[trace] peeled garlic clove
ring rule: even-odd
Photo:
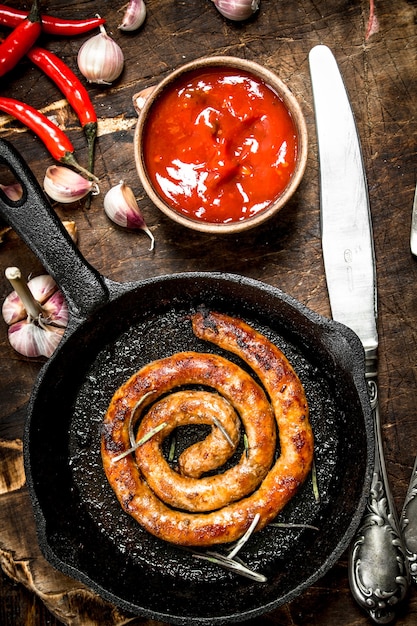
[[[97,183],[87,180],[76,172],[66,167],[53,165],[47,168],[43,184],[45,192],[54,200],[61,203],[71,203],[79,200],[86,196],[90,192],[94,194],[98,194],[98,187]]]
[[[79,69],[88,82],[100,84],[110,84],[120,76],[124,66],[124,56],[120,47],[107,33],[103,25],[101,25],[99,34],[92,37],[83,43],[78,52],[77,61]]]
[[[13,201],[17,201],[18,200],[22,197],[23,193],[22,186],[18,182],[7,185],[0,184],[0,189],[2,189],[8,198]]]
[[[44,356],[49,358],[53,353],[61,340],[62,336],[62,329],[51,329],[51,326],[44,329],[29,321],[21,321],[9,327],[8,332],[8,338],[11,345],[17,352],[27,357],[32,357]]]
[[[122,227],[133,229],[139,229],[145,231],[151,240],[151,245],[149,250],[153,250],[154,246],[154,236],[146,225],[137,203],[136,199],[131,188],[122,180],[119,184],[111,188],[106,194],[104,198],[104,210],[106,214],[113,222]]]
[[[144,0],[130,0],[125,11],[124,16],[122,22],[118,27],[121,31],[133,31],[138,29],[143,23],[145,19],[146,15],[146,6]]]
[[[213,0],[216,7],[223,16],[230,20],[239,21],[245,20],[251,17],[259,8],[259,0]]]

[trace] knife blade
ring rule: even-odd
[[[351,328],[359,337],[364,348],[366,377],[374,422],[375,440],[375,460],[371,486],[362,520],[350,547],[349,560],[349,579],[352,595],[376,623],[387,624],[395,618],[395,607],[405,598],[409,583],[409,572],[397,516],[389,486],[384,457],[378,399],[377,376],[377,353],[378,347],[376,270],[371,217],[367,184],[360,142],[348,95],[334,55],[327,46],[319,45],[310,50],[309,61],[315,114],[320,174],[320,209],[322,249],[329,298],[333,318]]]

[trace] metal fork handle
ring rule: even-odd
[[[417,585],[417,497],[417,457],[416,457],[401,515],[401,526],[405,547],[405,551],[409,566],[411,578]]]
[[[375,438],[375,463],[371,487],[361,524],[350,546],[349,563],[349,578],[352,594],[359,605],[367,611],[374,622],[378,624],[388,624],[394,620],[397,605],[405,598],[409,585],[409,568],[398,520],[388,482],[383,450],[376,377],[367,380],[374,422]]]

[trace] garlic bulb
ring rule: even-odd
[[[125,11],[124,16],[122,22],[118,27],[121,31],[128,31],[130,32],[138,29],[143,23],[145,19],[146,15],[146,6],[144,0],[130,0]]]
[[[75,171],[65,167],[56,165],[53,165],[47,168],[43,184],[45,192],[54,200],[61,203],[71,203],[81,199],[91,192],[94,196],[100,192],[97,183],[87,180]]]
[[[240,21],[250,18],[259,8],[259,0],[212,0],[219,11],[223,16],[231,20]]]
[[[119,77],[124,67],[124,57],[123,52],[119,45],[108,35],[103,25],[100,25],[100,33],[90,38],[83,43],[78,52],[77,61],[79,69],[88,82],[109,85]]]
[[[44,275],[33,278],[27,283],[23,281],[20,270],[15,267],[8,267],[5,272],[6,277],[15,289],[3,302],[2,313],[5,322],[9,325],[8,336],[11,346],[19,353],[28,357],[51,356],[61,340],[68,322],[68,308],[62,292],[58,290],[56,283],[50,275]]]
[[[120,181],[119,184],[111,188],[106,194],[104,198],[104,210],[106,214],[113,222],[122,227],[133,229],[138,229],[142,230],[148,235],[151,240],[150,250],[154,250],[154,237],[146,224],[138,206],[137,202],[132,190],[124,181]]]

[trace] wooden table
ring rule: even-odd
[[[362,141],[370,192],[378,273],[380,353],[380,397],[387,468],[397,508],[401,510],[417,448],[416,381],[417,264],[409,249],[411,213],[416,176],[416,103],[417,3],[405,0],[378,0],[379,32],[364,39],[369,8],[367,0],[263,0],[257,18],[241,25],[225,21],[210,1],[147,0],[148,17],[143,28],[135,34],[124,34],[116,29],[121,17],[114,2],[87,3],[50,0],[43,10],[62,17],[86,17],[98,11],[107,19],[108,31],[123,48],[126,62],[123,76],[111,87],[88,86],[100,120],[95,169],[100,179],[101,194],[94,198],[88,211],[80,204],[54,207],[62,218],[76,220],[81,253],[104,275],[121,282],[181,271],[202,270],[227,271],[252,277],[281,288],[318,313],[330,315],[321,254],[317,149],[307,55],[314,44],[325,43],[334,50],[349,91]],[[306,116],[310,138],[307,172],[295,198],[275,219],[245,235],[221,238],[193,233],[171,223],[146,199],[135,171],[132,144],[136,116],[131,97],[140,90],[155,83],[180,64],[206,54],[228,54],[256,60],[278,73],[298,98]],[[5,574],[0,577],[0,621],[4,626],[26,624],[117,625],[130,620],[77,583],[54,571],[43,559],[38,548],[22,463],[22,438],[25,407],[42,360],[22,358],[9,347],[5,324],[0,323],[1,387],[0,424],[0,561]],[[346,558],[342,558],[332,570],[292,603],[251,622],[258,624],[341,626],[366,624],[370,622],[351,597],[347,579]],[[86,162],[85,141],[77,120],[56,87],[25,60],[0,85],[0,94],[18,98],[45,112],[69,132],[80,161]],[[101,206],[105,192],[122,178],[133,187],[146,221],[156,239],[155,253],[149,253],[147,236],[117,229],[106,217]],[[11,140],[26,159],[40,182],[52,160],[41,142],[18,123],[3,116],[0,120],[0,136]],[[24,275],[42,273],[40,263],[13,232],[8,232],[0,246],[0,266],[18,265]],[[58,54],[76,71],[76,54],[86,36],[71,39],[45,38],[43,44]],[[412,588],[397,623],[406,626],[417,623],[417,593]],[[6,278],[0,277],[0,301],[10,292]],[[156,622],[136,618],[131,623],[157,626]],[[11,0],[9,4],[26,9],[28,4]]]

